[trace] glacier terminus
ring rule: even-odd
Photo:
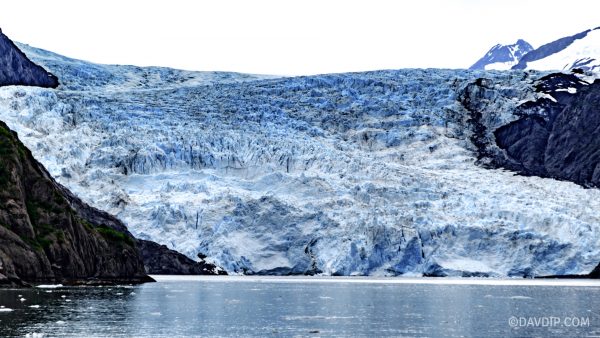
[[[479,161],[473,138],[479,119],[489,127],[505,125],[518,119],[517,106],[549,97],[534,86],[547,72],[514,70],[506,71],[411,69],[295,77],[279,77],[216,72],[194,72],[155,67],[111,66],[79,61],[20,44],[26,55],[61,79],[59,88],[0,87],[0,116],[56,179],[92,206],[108,211],[122,220],[136,237],[160,242],[193,258],[200,256],[234,274],[284,274],[525,277],[590,273],[599,263],[600,192],[566,181],[523,175],[502,168],[488,168]],[[458,100],[469,85],[484,76],[493,95],[486,92],[487,108],[478,118]]]

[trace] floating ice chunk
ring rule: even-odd
[[[324,321],[330,320],[347,319],[351,319],[355,317],[349,316],[322,316],[318,315],[312,316],[304,316],[300,315],[298,316],[283,316],[282,318],[287,321],[295,321],[300,320],[298,321],[317,320],[326,320]]]
[[[42,333],[28,333],[24,336],[27,338],[43,338],[44,336],[44,334]]]
[[[522,296],[518,295],[516,296],[511,296],[510,299],[531,299],[533,298],[526,296]]]
[[[36,286],[38,288],[45,288],[50,289],[63,287],[63,285],[61,284],[44,284]]]
[[[14,311],[10,308],[0,307],[0,312],[9,312]]]
[[[56,320],[56,324],[62,325],[66,324],[66,322],[61,320],[57,321]]]
[[[18,299],[22,302],[27,301],[25,300],[27,299],[23,298]]]
[[[35,309],[40,308],[40,305],[31,305],[28,307],[33,308],[37,308]]]
[[[150,315],[156,316],[160,316],[163,315],[159,312],[151,312]]]

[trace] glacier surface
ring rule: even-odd
[[[496,72],[420,69],[281,78],[214,72],[190,72],[171,69],[97,65],[20,45],[28,56],[57,75],[62,85],[56,90],[20,87],[0,87],[0,119],[6,121],[55,178],[84,200],[121,218],[135,236],[162,243],[191,257],[202,254],[231,273],[369,275],[531,276],[538,275],[588,273],[598,264],[600,192],[570,183],[535,177],[524,177],[505,170],[488,170],[477,165],[469,127],[470,114],[457,101],[457,91],[480,76],[491,77],[500,94],[495,100],[496,114],[484,117],[499,125],[517,119],[511,112],[517,104],[539,97],[531,88],[532,79],[542,74],[518,71]]]

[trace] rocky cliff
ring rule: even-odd
[[[42,165],[36,161],[18,139],[16,133],[10,131],[4,123],[0,123],[0,284],[24,285],[28,282],[93,283],[132,283],[152,281],[146,274],[174,274],[195,275],[226,274],[211,263],[198,262],[155,242],[135,239],[122,222],[107,213],[89,206],[51,178]]]
[[[143,282],[152,280],[145,273],[144,266],[132,237],[121,222],[107,214],[86,205],[53,180],[44,168],[33,157],[31,153],[18,139],[16,133],[12,132],[4,123],[0,121],[0,284],[23,284],[27,282],[77,283],[82,282]]]
[[[59,83],[57,77],[49,73],[45,69],[29,60],[25,54],[0,30],[0,86],[7,85],[21,85],[45,87],[56,88]]]
[[[600,81],[589,84],[573,74],[555,73],[544,76],[533,84],[533,89],[543,97],[524,102],[510,111],[516,119],[498,123],[494,123],[499,93],[498,89],[486,84],[489,80],[481,79],[467,86],[460,97],[462,103],[472,113],[471,126],[474,132],[472,139],[478,150],[478,156],[482,162],[493,167],[502,167],[530,176],[538,176],[570,181],[588,187],[600,187],[600,142],[598,141],[600,124]]]
[[[199,255],[201,261],[197,262],[178,252],[167,248],[166,246],[150,241],[137,239],[137,244],[141,254],[147,273],[151,274],[168,275],[225,275],[228,273],[214,265],[204,261],[205,256]]]
[[[589,275],[589,277],[594,278],[600,278],[600,263]]]

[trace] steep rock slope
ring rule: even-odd
[[[568,180],[585,185],[600,187],[600,81],[596,80],[591,86],[582,89],[576,96],[555,119],[549,136],[545,154],[545,166],[550,176]]]
[[[119,80],[131,72],[127,67],[110,66],[115,82],[78,81],[71,74],[76,89],[52,91],[29,88],[7,88],[0,90],[0,116],[10,124],[55,177],[92,204],[120,217],[139,238],[156,240],[193,258],[199,255],[231,272],[273,274],[463,275],[523,276],[590,273],[598,263],[599,218],[600,192],[566,182],[522,176],[503,170],[488,170],[476,165],[478,149],[502,152],[502,148],[487,146],[495,129],[520,118],[514,109],[521,103],[546,97],[532,86],[543,74],[518,72],[485,72],[493,79],[482,81],[469,96],[474,107],[489,106],[490,110],[467,109],[457,100],[463,89],[485,73],[474,71],[432,70],[400,70],[247,81],[190,83],[177,76],[162,83],[158,80],[141,87]],[[53,72],[69,71],[59,58],[54,58]],[[161,71],[140,68],[151,77],[157,79]],[[110,69],[90,64],[87,69]]]
[[[143,282],[152,280],[145,273],[143,264],[135,246],[135,242],[122,223],[105,213],[88,206],[72,195],[63,187],[56,183],[4,123],[0,122],[0,281],[18,284],[22,281],[33,282],[58,282],[69,283],[94,280],[121,282]]]
[[[517,171],[523,174],[554,178],[571,181],[584,186],[600,187],[600,174],[597,168],[600,164],[598,136],[597,130],[600,126],[599,110],[600,104],[600,80],[590,84],[573,74],[554,73],[543,77],[535,82],[534,89],[543,96],[535,100],[523,102],[514,109],[517,119],[501,125],[493,125],[488,121],[483,121],[480,137],[478,151],[480,159],[494,167],[502,167]],[[460,99],[468,109],[489,116],[497,109],[485,100],[474,98],[475,93],[487,90],[493,93],[497,89],[483,87],[484,80],[479,80],[467,86]]]
[[[593,278],[600,279],[600,263],[589,275],[590,278]]]
[[[590,29],[571,36],[564,37],[549,43],[545,44],[523,56],[513,68],[514,69],[558,70],[564,70],[579,69],[595,71],[600,69],[600,27],[594,29]]]
[[[515,44],[509,45],[504,45],[498,44],[493,47],[479,60],[468,69],[474,70],[507,70],[517,64],[523,56],[534,49],[529,43],[521,39],[519,39]]]
[[[22,85],[46,87],[54,88],[58,86],[58,81],[56,77],[45,70],[40,66],[35,64],[27,58],[27,57],[0,29],[0,86],[9,85]]]
[[[169,249],[165,246],[151,241],[141,240],[137,240],[136,243],[140,251],[147,273],[151,274],[166,275],[222,275],[227,273],[213,264],[204,262],[204,256],[199,256],[200,262],[195,261],[176,251]]]

